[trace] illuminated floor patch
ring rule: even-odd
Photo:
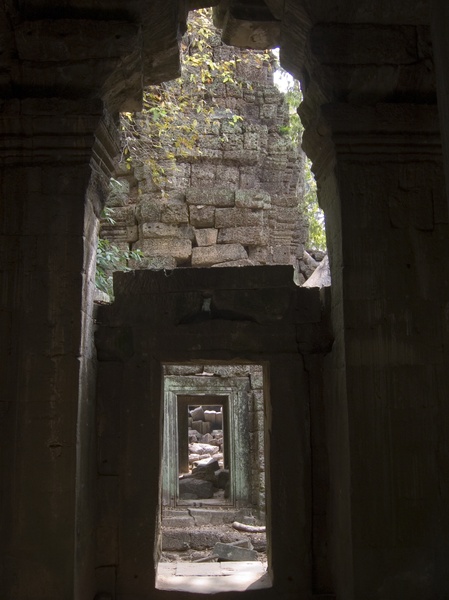
[[[272,587],[271,578],[267,572],[265,566],[259,562],[234,562],[212,563],[196,563],[179,562],[175,563],[159,563],[158,567],[156,589],[186,591],[209,594],[227,591],[242,591]]]

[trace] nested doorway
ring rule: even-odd
[[[229,412],[229,396],[211,396],[177,395],[178,465],[178,505],[185,505],[196,504],[196,500],[200,500],[203,504],[218,505],[233,504],[230,459]]]
[[[164,507],[173,507],[192,504],[217,504],[240,507],[249,507],[259,503],[254,494],[252,461],[254,456],[254,436],[249,435],[253,428],[254,412],[249,400],[251,393],[249,377],[226,377],[164,376],[164,414],[161,500]],[[203,442],[205,437],[210,436],[211,447],[215,444],[218,435],[222,441],[218,447],[223,452],[217,452],[218,474],[229,474],[229,480],[222,493],[217,493],[211,497],[202,497],[180,491],[180,482],[191,475],[193,469],[207,466],[201,456],[193,457],[189,449],[192,445],[192,438],[197,435]],[[195,411],[205,413],[205,419],[194,421],[192,415]],[[214,427],[218,423],[212,421],[213,413],[221,417],[221,429]],[[214,462],[214,453],[208,457]],[[214,410],[207,409],[214,406]]]
[[[160,547],[157,582],[158,589],[178,589],[208,593],[219,590],[240,591],[250,586],[269,587],[272,582],[268,574],[265,495],[265,419],[263,378],[263,367],[259,365],[165,365],[163,381],[163,434]]]

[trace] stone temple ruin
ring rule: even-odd
[[[207,86],[206,104],[210,112],[206,119],[192,110],[185,118],[198,124],[198,140],[188,148],[174,145],[167,134],[164,146],[148,159],[150,141],[145,143],[147,115],[138,112],[134,117],[133,141],[137,149],[131,162],[122,162],[117,167],[106,204],[115,223],[103,220],[100,235],[122,250],[141,250],[143,260],[131,262],[132,268],[173,269],[177,266],[210,267],[290,264],[294,266],[296,280],[300,285],[311,274],[323,257],[322,251],[311,256],[304,250],[308,240],[308,225],[300,210],[304,189],[304,155],[299,145],[293,143],[285,132],[289,124],[288,106],[283,95],[273,83],[274,65],[269,56],[224,45],[217,34],[213,54],[215,62],[235,60],[235,79],[226,83],[213,79]],[[196,94],[189,81],[187,72],[173,94]],[[156,172],[163,167],[164,175]]]
[[[164,434],[161,539],[161,561],[213,561],[219,558],[225,560],[224,552],[230,553],[228,560],[266,562],[265,515],[266,511],[265,484],[263,369],[260,365],[208,365],[165,365],[164,370]],[[234,522],[238,525],[241,521],[250,531],[238,531],[229,525]]]
[[[449,3],[445,0],[225,0],[106,0],[6,0],[0,4],[0,88],[0,528],[0,599],[7,600],[174,600],[187,597],[179,582],[190,584],[189,598],[199,600],[209,590],[225,600],[441,600],[449,598],[449,401],[449,222],[448,213],[449,167]],[[119,148],[117,130],[118,112],[139,110],[144,86],[174,79],[179,75],[179,39],[185,30],[188,9],[212,4],[226,44],[242,47],[280,47],[280,63],[302,82],[303,147],[312,161],[321,205],[325,211],[332,287],[321,290],[293,285],[293,265],[141,270],[115,275],[115,302],[100,306],[94,304],[95,255],[99,221]],[[187,563],[162,563],[161,504],[165,366],[174,365],[200,367],[249,365],[263,366],[267,573],[271,587],[259,589],[224,563],[203,565],[202,575],[188,573]],[[159,590],[158,569],[167,564],[175,587]],[[203,507],[179,506],[200,530]],[[224,580],[239,580],[240,589],[223,591]]]

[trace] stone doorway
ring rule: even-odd
[[[217,589],[240,591],[250,586],[268,587],[265,518],[265,463],[263,369],[261,365],[189,365],[164,365],[163,388],[164,417],[162,464],[160,554],[157,584],[158,589],[176,589],[209,593]],[[198,591],[198,577],[202,582]]]
[[[198,500],[205,504],[213,504],[222,505],[233,504],[230,465],[229,412],[229,396],[178,396],[177,402],[178,432],[178,505],[196,505]]]

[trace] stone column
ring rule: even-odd
[[[443,0],[432,0],[431,6],[432,39],[436,73],[436,79],[438,94],[438,102],[440,121],[443,148],[445,159],[445,169],[447,197],[449,202],[449,80],[447,76],[449,68],[449,40],[447,35],[447,31],[449,24],[449,4]]]
[[[337,103],[320,106],[315,120],[309,119],[305,140],[306,150],[313,159],[322,204],[325,211],[332,273],[332,313],[335,344],[328,361],[327,430],[330,459],[330,511],[331,565],[337,597],[360,600],[410,598],[429,600],[449,594],[449,585],[445,573],[444,558],[449,551],[449,522],[447,509],[449,456],[446,442],[449,412],[445,391],[449,390],[448,359],[449,323],[446,309],[449,292],[449,266],[446,260],[449,235],[442,160],[436,107],[429,105],[388,104],[364,105]]]
[[[103,113],[101,102],[76,102],[54,99],[3,102],[0,118],[0,161],[2,200],[0,205],[1,295],[1,381],[6,382],[1,395],[4,430],[1,435],[3,505],[0,554],[2,558],[1,597],[13,599],[44,598],[53,599],[92,598],[93,513],[93,459],[92,328],[93,289],[99,200],[98,189],[86,195],[91,173],[92,148],[105,159],[104,144],[94,139]],[[92,163],[97,184],[102,178],[99,164]]]

